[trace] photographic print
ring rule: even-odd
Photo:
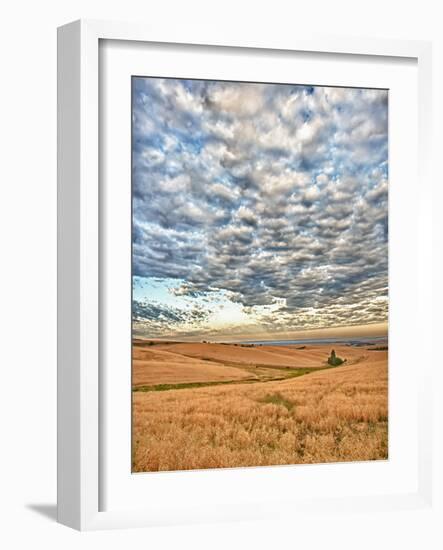
[[[388,459],[388,90],[308,85],[237,82],[133,76],[132,83],[132,472],[141,472],[380,460]]]

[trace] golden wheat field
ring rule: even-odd
[[[387,351],[378,351],[368,347],[336,346],[337,353],[348,360],[342,367],[326,368],[330,346],[267,346],[262,348],[216,344],[150,344],[148,349],[153,355],[143,354],[144,344],[134,343],[133,405],[133,472],[351,461],[386,459],[388,455],[388,382]],[[171,363],[162,353],[177,354]],[[195,369],[189,377],[189,365]]]
[[[206,382],[226,380],[238,380],[248,378],[248,372],[222,364],[216,363],[200,358],[196,358],[172,352],[162,346],[148,347],[139,344],[134,346],[132,369],[132,383],[135,387],[152,384],[173,383]]]

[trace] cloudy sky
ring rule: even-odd
[[[194,339],[270,339],[302,330],[383,323],[387,320],[388,288],[388,91],[380,90],[150,78],[133,77],[133,328],[137,336]]]

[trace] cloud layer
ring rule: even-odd
[[[133,273],[137,280],[180,281],[169,291],[191,302],[203,296],[207,298],[194,303],[195,318],[189,327],[188,309],[174,309],[149,295],[133,301],[136,326],[145,335],[179,334],[190,332],[216,334],[218,329],[211,321],[211,297],[225,291],[226,300],[240,305],[247,318],[231,324],[232,331],[261,329],[276,332],[305,328],[377,322],[387,318],[388,164],[388,91],[302,86],[143,78],[133,78]]]

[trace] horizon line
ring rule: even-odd
[[[283,331],[277,334],[266,332],[234,335],[228,335],[224,338],[219,335],[208,335],[203,334],[199,336],[182,336],[178,335],[170,336],[152,337],[132,334],[132,339],[138,339],[156,341],[202,342],[202,340],[215,343],[228,342],[242,342],[279,341],[305,339],[319,339],[332,338],[342,339],[343,338],[369,338],[388,337],[388,321],[362,325],[353,325],[305,329],[294,331]]]

